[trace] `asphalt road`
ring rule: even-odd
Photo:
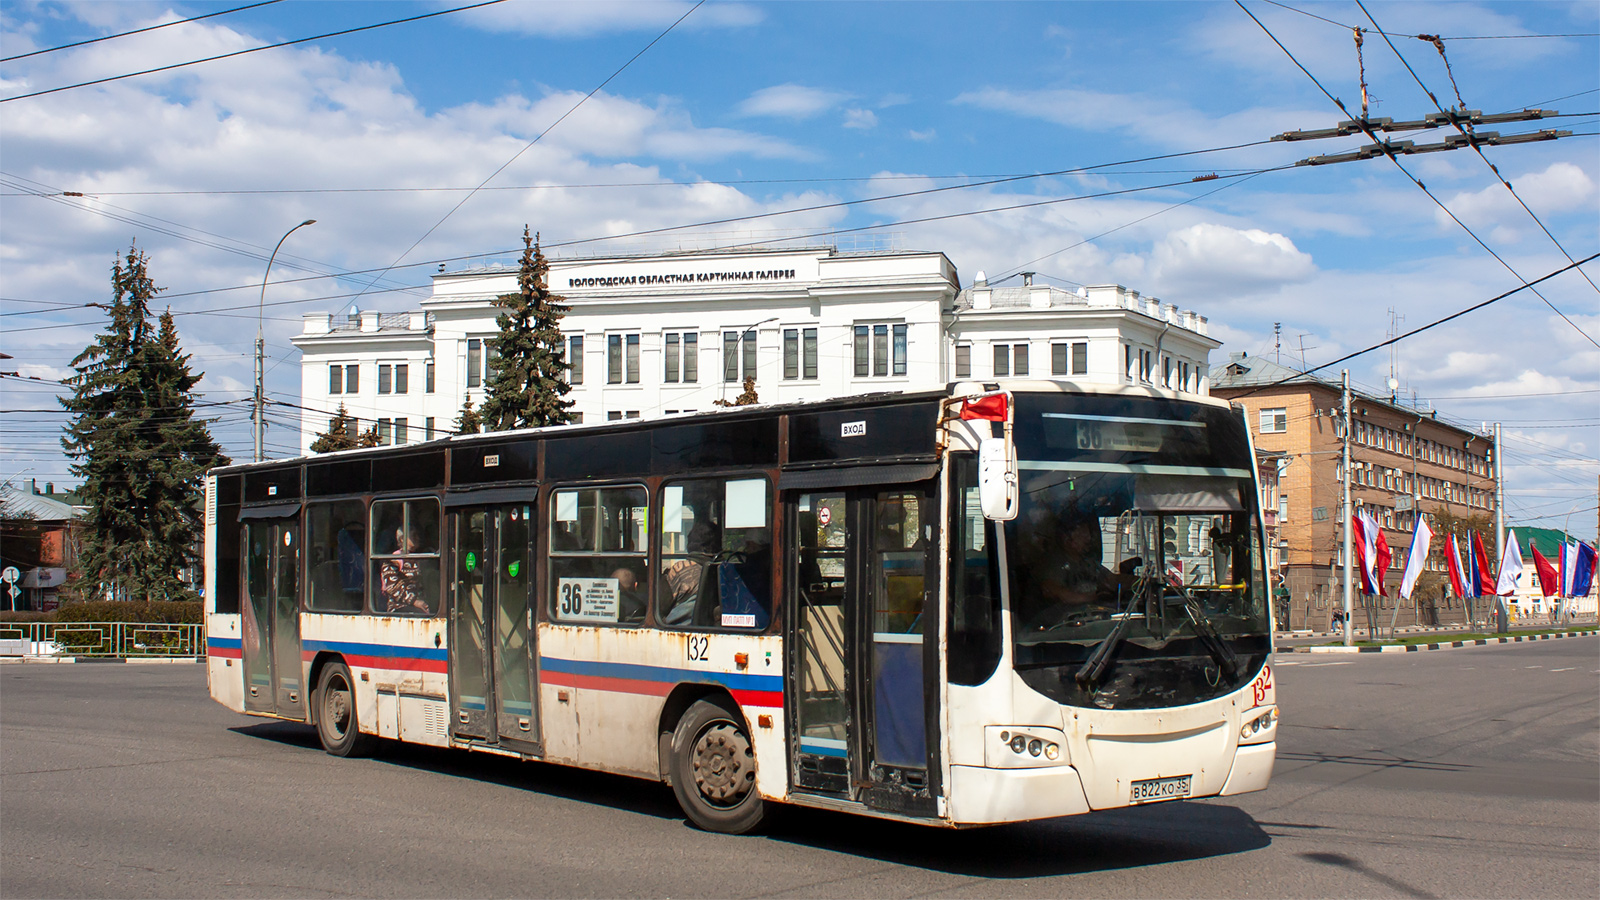
[[[1342,658],[1285,656],[1277,673],[1284,716],[1277,778],[1265,793],[956,833],[805,810],[788,810],[765,835],[739,838],[703,833],[685,824],[665,787],[610,776],[426,748],[392,747],[375,760],[338,760],[321,752],[310,729],[232,715],[207,699],[200,666],[0,665],[0,897],[640,896],[657,897],[1163,896],[1484,897],[1600,897],[1600,637],[1507,646]]]

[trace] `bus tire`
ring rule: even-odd
[[[731,834],[747,833],[760,825],[765,815],[765,803],[756,789],[754,752],[746,725],[736,708],[721,697],[698,700],[688,708],[677,724],[672,741],[671,784],[679,804],[692,823],[707,831]]]
[[[327,753],[341,757],[354,757],[363,756],[370,752],[373,741],[370,735],[364,735],[359,730],[352,678],[348,668],[343,662],[330,662],[321,669],[316,694],[316,726],[319,739]]]

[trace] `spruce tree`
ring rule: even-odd
[[[322,454],[343,450],[353,449],[361,445],[358,435],[358,424],[356,419],[348,414],[345,405],[341,403],[335,416],[330,422],[327,431],[317,434],[309,448],[312,453]]]
[[[197,561],[202,524],[199,511],[204,470],[227,461],[211,438],[205,422],[194,418],[192,389],[200,378],[189,369],[189,356],[182,352],[170,314],[163,316],[159,330],[151,328],[149,302],[159,291],[147,273],[148,258],[131,245],[125,257],[114,262],[107,329],[71,362],[77,373],[68,380],[74,394],[59,401],[72,416],[61,446],[75,459],[70,471],[84,480],[78,494],[86,510],[75,581],[87,591],[104,592],[132,600],[192,598],[192,589],[179,581],[179,571]]]
[[[571,389],[567,381],[568,364],[565,360],[565,342],[558,325],[567,310],[564,297],[551,293],[548,287],[549,263],[525,226],[524,239],[525,248],[521,260],[517,293],[498,296],[492,303],[505,311],[496,318],[501,333],[493,340],[494,365],[486,389],[487,395],[479,410],[485,429],[494,431],[570,423],[572,402],[563,398]]]
[[[463,405],[454,426],[454,433],[459,435],[480,433],[481,429],[481,420],[479,414],[473,407],[469,396],[464,395]]]

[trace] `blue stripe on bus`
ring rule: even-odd
[[[208,636],[207,641],[208,645],[220,649],[242,649],[242,639],[238,638],[234,638],[216,637]]]
[[[502,701],[500,704],[502,711],[515,714],[524,714],[531,715],[533,707],[531,703],[524,702]]]
[[[486,711],[487,707],[484,698],[480,697],[471,698],[464,696],[458,698],[457,704],[459,708],[464,709],[482,711]]]
[[[603,677],[666,683],[711,681],[735,690],[778,692],[783,690],[782,676],[718,672],[705,670],[662,667],[634,664],[572,660],[540,656],[541,670],[582,676]]]
[[[447,660],[447,651],[443,649],[336,641],[302,640],[302,651],[320,652],[325,650],[350,655],[437,660]]]
[[[809,738],[803,737],[799,741],[801,752],[814,755],[844,758],[848,756],[846,742],[837,740]]]

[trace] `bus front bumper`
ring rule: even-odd
[[[950,775],[948,815],[955,825],[972,825],[1033,820],[1086,813],[1090,810],[1077,769],[1067,765],[1018,769],[952,765]]]

